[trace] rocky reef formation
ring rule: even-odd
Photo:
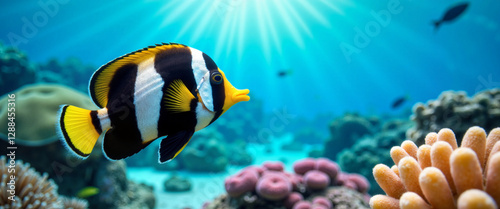
[[[134,183],[126,179],[126,167],[124,161],[108,161],[102,154],[102,142],[98,141],[91,155],[85,161],[70,154],[56,136],[55,129],[59,106],[63,104],[70,104],[91,109],[93,105],[88,97],[66,87],[57,85],[31,85],[16,91],[16,106],[20,111],[16,111],[16,135],[15,144],[21,152],[16,152],[16,158],[30,163],[37,170],[48,174],[59,186],[58,193],[69,196],[74,196],[82,189],[89,186],[97,187],[100,191],[97,195],[88,198],[90,208],[114,208],[154,208],[155,203],[153,189],[147,186]],[[0,146],[5,147],[9,146],[6,136],[2,134],[0,138]],[[6,118],[6,110],[0,108],[0,117]],[[0,152],[1,156],[7,153],[5,149]],[[8,127],[3,119],[2,127]],[[0,99],[1,102],[6,103],[5,99]],[[7,105],[1,105],[4,109]],[[2,129],[3,133],[7,131]]]
[[[182,162],[183,167],[189,171],[198,172],[220,172],[225,170],[228,163],[227,153],[228,151],[224,145],[223,137],[220,133],[213,131],[206,131],[202,132],[200,131],[192,137],[189,144],[180,154],[180,159]]]
[[[338,118],[331,122],[329,126],[330,132],[330,138],[326,141],[324,151],[324,156],[334,160],[337,159],[337,154],[345,148],[350,147],[356,143],[356,141],[366,135],[371,135],[374,131],[374,125],[369,118],[362,117],[356,114],[346,114],[342,117]]]
[[[387,209],[400,208],[404,209],[415,208],[497,208],[500,203],[500,154],[500,128],[495,128],[487,136],[485,130],[477,126],[470,128],[466,131],[459,147],[454,132],[450,129],[441,129],[437,134],[432,132],[426,135],[425,144],[419,147],[411,141],[405,141],[400,146],[396,146],[391,149],[390,154],[394,163],[392,167],[382,164],[376,165],[373,169],[373,174],[377,182],[384,191],[386,195],[375,195],[370,200],[370,206],[375,209],[382,208]]]
[[[82,61],[74,57],[70,57],[63,61],[53,58],[45,63],[38,64],[39,71],[37,80],[39,82],[64,84],[62,85],[70,86],[76,89],[81,92],[88,92],[89,79],[92,77],[93,72],[97,70],[95,66],[83,63]]]
[[[85,209],[89,207],[87,201],[80,199],[61,196],[57,193],[57,186],[52,179],[48,179],[48,174],[41,175],[32,168],[28,164],[12,159],[7,160],[5,156],[1,156],[0,161],[0,208],[11,209],[38,208],[65,209],[69,208],[78,209]],[[15,177],[13,180],[10,176]]]
[[[63,84],[61,85],[71,86],[81,92],[88,93],[88,83],[92,73],[98,69],[94,66],[84,63],[77,58],[71,57],[63,61],[54,58],[44,63],[36,63],[30,62],[26,54],[18,49],[0,44],[0,96],[28,84],[32,84],[37,82]]]
[[[165,180],[164,185],[164,187],[165,191],[172,192],[180,192],[189,191],[192,189],[192,185],[190,180],[177,175],[178,174],[173,173],[172,176]]]
[[[396,119],[383,123],[382,128],[372,135],[366,135],[360,139],[350,148],[346,148],[338,154],[338,161],[340,166],[347,172],[355,172],[359,173],[367,178],[372,186],[369,191],[372,194],[377,194],[382,193],[382,189],[377,185],[373,177],[371,168],[380,163],[388,163],[392,162],[389,152],[392,147],[404,141],[406,131],[412,124],[408,121]]]
[[[419,145],[424,143],[425,135],[430,132],[436,132],[443,128],[449,128],[453,130],[460,141],[469,127],[474,126],[479,126],[488,131],[496,127],[500,126],[500,89],[492,89],[479,92],[471,98],[467,97],[466,93],[461,91],[457,92],[451,91],[442,92],[440,96],[435,100],[429,100],[426,104],[418,103],[413,107],[413,114],[411,117],[415,124],[407,133],[407,137]]]
[[[159,170],[177,170],[182,169],[193,172],[221,172],[226,170],[227,166],[232,165],[237,165],[241,166],[251,164],[254,158],[248,153],[246,148],[247,144],[244,140],[236,140],[231,143],[227,143],[224,136],[213,127],[209,127],[199,131],[194,134],[189,143],[181,153],[172,161],[164,164],[158,164],[158,152],[159,140],[154,142],[145,149],[137,154],[126,159],[127,163],[132,166],[152,166]],[[235,155],[228,150],[239,150],[238,155]]]
[[[348,174],[341,171],[336,163],[325,158],[314,159],[312,158],[308,158],[298,161],[294,165],[294,173],[285,172],[282,162],[267,162],[260,166],[252,166],[245,168],[235,175],[228,177],[225,181],[225,188],[227,193],[220,196],[213,201],[204,205],[203,209],[240,208],[325,208],[369,208],[366,201],[368,197],[366,193],[369,188],[369,183],[365,178],[357,174]]]
[[[4,46],[1,42],[0,44],[0,96],[16,89],[24,85],[34,83],[36,80],[36,67],[30,63],[26,54],[12,47]]]
[[[231,108],[231,111],[227,111],[224,115],[217,119],[217,121],[210,125],[213,128],[224,135],[225,142],[231,143],[238,140],[242,140],[248,142],[259,143],[263,143],[267,142],[267,135],[263,137],[258,135],[259,131],[263,128],[264,121],[264,117],[263,106],[262,102],[256,98],[252,98],[252,102],[248,102],[239,104]]]
[[[294,134],[294,138],[293,141],[303,144],[323,144],[325,140],[322,135],[318,133],[317,128],[301,128]]]
[[[355,172],[367,177],[372,185],[369,192],[373,194],[381,193],[382,191],[373,178],[371,168],[379,163],[390,163],[391,159],[388,153],[392,146],[399,144],[405,140],[405,134],[407,130],[411,125],[410,121],[403,119],[398,119],[393,116],[385,116],[381,119],[377,117],[371,117],[361,116],[357,114],[346,114],[343,116],[335,119],[330,125],[330,129],[331,135],[329,140],[327,140],[322,150],[309,153],[310,157],[320,155],[332,159],[336,159],[342,169],[348,172]]]

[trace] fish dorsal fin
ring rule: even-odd
[[[175,113],[187,112],[191,110],[192,101],[196,99],[195,98],[194,96],[180,79],[175,79],[177,80],[172,81],[166,91],[165,94],[164,98],[165,102],[165,108],[166,108],[168,112]]]
[[[162,43],[129,53],[115,59],[100,67],[93,75],[90,82],[89,89],[90,94],[95,104],[101,108],[106,107],[108,102],[108,94],[110,90],[110,84],[117,70],[125,66],[131,65],[137,65],[140,63],[153,57],[157,54],[163,51],[169,50],[175,48],[182,48],[186,46],[180,44],[170,43]]]

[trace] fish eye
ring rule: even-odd
[[[212,73],[211,78],[212,83],[217,84],[218,84],[222,83],[222,79],[223,81],[221,73],[217,72],[213,72],[215,73]]]

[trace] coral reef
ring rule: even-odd
[[[287,143],[284,143],[281,147],[282,150],[293,151],[303,151],[304,149],[304,144],[301,143],[294,140],[291,141]],[[319,155],[315,157],[319,157],[322,156],[322,152],[320,155]],[[313,157],[312,155],[311,157]]]
[[[294,135],[294,139],[293,140],[294,142],[298,142],[302,144],[320,144],[324,143],[324,140],[322,135],[318,133],[318,131],[314,128],[301,128],[303,129],[299,129]]]
[[[16,97],[16,109],[21,110],[16,112],[16,143],[30,145],[41,145],[53,142],[58,140],[55,130],[56,130],[55,124],[58,119],[58,113],[60,105],[65,104],[69,104],[84,108],[95,109],[96,107],[92,102],[88,96],[64,86],[52,84],[38,84],[26,86],[13,92]],[[7,128],[7,102],[8,98],[5,94],[0,100],[0,138],[6,138]]]
[[[224,136],[213,127],[209,127],[195,133],[186,148],[173,160],[164,164],[158,164],[158,148],[160,140],[155,141],[150,145],[137,154],[125,159],[128,166],[151,166],[158,170],[170,171],[183,169],[196,172],[220,172],[225,170],[228,165],[235,165],[242,166],[252,164],[253,158],[247,151],[247,143],[242,140],[235,140],[231,143],[227,143]],[[227,150],[238,150],[238,154],[235,155]]]
[[[492,89],[479,92],[471,98],[467,97],[466,93],[462,91],[457,92],[451,91],[442,92],[440,96],[435,100],[429,100],[426,104],[420,103],[415,104],[413,108],[413,114],[411,117],[415,125],[407,133],[407,138],[411,139],[418,145],[423,144],[426,134],[430,132],[436,132],[443,128],[451,128],[460,141],[468,127],[477,126],[483,127],[487,131],[500,126],[500,89]]]
[[[245,168],[235,175],[227,177],[225,181],[225,186],[227,194],[223,194],[210,203],[206,203],[203,208],[207,209],[224,208],[309,208],[369,208],[366,199],[369,182],[362,176],[355,174],[350,174],[341,172],[338,165],[334,162],[325,158],[313,159],[312,157],[297,161],[294,165],[294,173],[285,172],[283,163],[279,162],[266,162],[261,166],[250,166]]]
[[[316,128],[308,127],[304,127],[297,130],[299,131],[293,131],[295,132],[293,138],[290,142],[282,144],[281,148],[282,150],[295,151],[302,151],[304,150],[304,146],[305,144],[310,145],[323,145],[324,142],[325,144],[325,137],[320,133],[321,131]]]
[[[324,156],[334,160],[337,159],[337,154],[345,148],[354,145],[357,140],[361,138],[365,135],[370,135],[373,131],[373,126],[367,118],[362,117],[355,114],[347,114],[342,117],[336,119],[330,123],[330,138],[326,141],[325,145]]]
[[[228,165],[227,150],[226,146],[224,144],[222,135],[218,132],[206,130],[197,132],[191,139],[189,144],[180,154],[180,159],[182,162],[182,166],[189,171],[198,172],[220,172],[225,170],[227,165]]]
[[[164,183],[164,187],[165,191],[172,192],[177,192],[190,191],[192,186],[191,181],[190,183],[189,179],[185,178],[179,176],[174,173],[170,178],[166,179]]]
[[[71,86],[77,89],[81,92],[88,92],[88,80],[97,68],[93,66],[82,63],[78,58],[68,58],[62,62],[54,58],[45,63],[38,64],[30,62],[26,54],[14,48],[5,46],[0,42],[0,95],[1,95],[19,88],[27,84],[32,84],[36,82],[49,83],[56,83]]]
[[[17,161],[11,158],[7,161],[5,156],[1,156],[0,161],[0,208],[10,209],[33,208],[45,208],[60,209],[64,208],[83,209],[87,208],[87,201],[75,198],[68,198],[60,196],[57,192],[57,185],[50,179],[48,179],[48,174],[41,175],[32,168],[31,168],[29,164]]]
[[[82,61],[74,57],[70,57],[63,61],[53,58],[46,62],[38,65],[39,70],[38,75],[38,81],[48,83],[56,83],[71,86],[81,92],[88,92],[88,81],[89,79],[97,68],[94,66],[82,63]]]
[[[62,199],[63,208],[66,209],[84,209],[88,208],[88,202],[85,200],[84,200],[77,198],[69,198],[64,196],[60,196],[61,201]]]
[[[25,53],[21,52],[14,48],[5,46],[0,42],[0,96],[16,89],[24,85],[34,83],[36,80],[36,68],[29,61]]]
[[[252,98],[252,102],[242,104],[234,107],[229,111],[219,118],[218,117],[217,121],[209,126],[214,128],[225,137],[225,141],[230,143],[239,140],[243,140],[247,142],[259,143],[263,143],[267,142],[267,137],[269,136],[262,137],[257,134],[263,127],[264,122],[263,119],[264,118],[263,105],[262,101]]]
[[[375,208],[448,208],[492,208],[497,208],[500,201],[500,172],[500,128],[495,128],[487,136],[484,129],[476,126],[467,130],[459,147],[454,132],[450,129],[442,129],[437,133],[432,132],[426,135],[425,144],[419,147],[411,141],[405,141],[399,146],[392,147],[390,153],[395,165],[390,168],[383,164],[376,165],[373,169],[373,175],[386,194],[373,196],[370,200],[370,207]]]
[[[103,163],[97,167],[100,168],[94,172],[95,177],[94,180],[90,182],[91,185],[95,185],[99,188],[100,192],[99,194],[89,198],[90,208],[107,208],[105,209],[113,208],[124,209],[131,208],[150,209],[154,208],[155,200],[152,187],[142,184],[137,184],[131,181],[127,180],[126,173],[126,165],[124,161],[106,161],[101,162]]]
[[[247,144],[248,143],[243,140],[237,140],[232,143],[228,144],[227,143],[228,150],[238,150],[238,154],[235,155],[235,154],[231,152],[227,152],[228,163],[231,165],[244,166],[250,165],[253,161],[253,158],[247,150]]]
[[[377,131],[378,132],[372,135],[367,135],[354,144],[352,147],[344,149],[341,153],[338,154],[338,161],[340,166],[347,172],[356,172],[367,177],[372,186],[368,192],[372,194],[378,194],[384,191],[377,185],[372,173],[372,169],[375,165],[380,163],[384,164],[388,164],[392,162],[389,151],[392,147],[399,144],[404,141],[405,133],[408,127],[411,125],[409,121],[399,120],[397,119],[388,121],[382,124],[382,129]]]

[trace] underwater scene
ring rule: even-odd
[[[500,0],[475,1],[351,0],[196,0],[82,1],[64,0],[4,1],[0,2],[0,208],[130,209],[236,209],[424,208],[500,208]]]

